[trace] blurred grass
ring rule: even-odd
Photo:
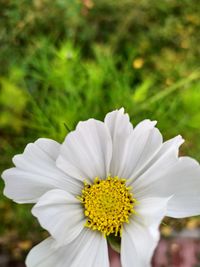
[[[22,152],[27,143],[31,142],[40,137],[52,138],[61,142],[67,133],[66,124],[69,129],[73,129],[78,121],[87,119],[91,117],[102,119],[107,112],[123,106],[130,115],[132,121],[134,125],[144,118],[157,119],[159,128],[163,134],[165,139],[181,134],[186,141],[181,150],[181,154],[186,154],[200,160],[199,124],[200,120],[200,75],[199,52],[200,6],[197,0],[141,1],[132,0],[114,1],[95,1],[89,0],[77,1],[50,0],[14,1],[2,0],[0,4],[1,13],[0,20],[0,140],[0,172],[12,165],[11,158],[16,154]],[[24,257],[19,251],[28,250],[31,245],[30,240],[37,242],[45,232],[41,232],[36,221],[31,217],[29,205],[16,205],[0,194],[0,212],[1,216],[0,233],[4,244],[11,240],[18,240],[17,247],[10,249],[14,257]],[[178,229],[192,224],[187,220],[177,221],[171,220],[167,222],[167,228],[171,225]],[[0,180],[0,188],[3,189],[3,182]]]

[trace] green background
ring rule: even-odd
[[[12,166],[12,158],[15,154],[22,153],[27,143],[32,142],[40,137],[47,137],[62,142],[69,129],[73,130],[78,121],[93,117],[102,120],[107,112],[117,108],[124,107],[129,114],[134,125],[145,118],[156,120],[165,140],[181,134],[186,141],[181,149],[181,154],[188,155],[200,160],[200,60],[200,6],[198,0],[165,0],[161,1],[133,0],[82,0],[77,1],[61,0],[33,0],[15,0],[11,1],[4,0],[0,2],[0,159],[0,172],[7,168]],[[1,218],[0,229],[1,240],[0,249],[7,253],[17,260],[23,260],[24,256],[33,244],[38,242],[47,235],[38,225],[30,212],[31,205],[18,205],[5,198],[1,192],[0,199],[0,214]],[[198,227],[200,221],[195,219],[185,220],[166,220],[166,225],[163,225],[163,234],[169,234],[172,228],[177,229]],[[0,181],[0,189],[3,190],[3,181]]]

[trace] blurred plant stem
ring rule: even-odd
[[[141,104],[138,110],[135,112],[136,114],[142,111],[143,110],[147,109],[153,104],[156,102],[160,101],[172,93],[176,92],[175,91],[187,86],[192,82],[198,80],[200,77],[200,72],[198,71],[191,73],[187,78],[182,79],[176,83],[175,83],[172,85],[159,92],[153,96],[148,99],[145,100],[145,103]]]

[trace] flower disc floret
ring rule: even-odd
[[[84,213],[87,218],[85,226],[90,228],[93,230],[98,230],[106,236],[113,234],[116,236],[119,235],[121,236],[123,223],[129,223],[129,216],[135,212],[134,208],[136,201],[131,192],[130,193],[131,187],[126,187],[126,180],[115,177],[110,177],[110,176],[103,180],[97,177],[96,177],[93,184],[90,184],[84,181],[84,187],[82,191],[82,196],[78,197],[84,206]]]

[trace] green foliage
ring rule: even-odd
[[[19,88],[17,84],[19,77],[15,77],[18,76],[18,70],[13,70],[9,78],[5,77],[0,78],[1,91],[0,92],[0,101],[1,105],[0,109],[1,115],[0,120],[0,124],[4,129],[9,128],[9,131],[13,129],[17,131],[19,133],[23,126],[23,121],[22,119],[24,110],[26,106],[26,97],[23,91]],[[17,104],[15,105],[14,103],[17,99]]]
[[[8,76],[0,78],[1,88],[0,94],[1,110],[2,108],[0,123],[3,135],[9,136],[10,130],[16,133],[15,143],[18,137],[21,141],[16,144],[23,142],[22,150],[26,143],[32,141],[41,136],[53,138],[61,142],[67,133],[65,123],[69,129],[73,129],[78,121],[87,119],[91,116],[100,119],[110,110],[124,106],[130,115],[134,124],[145,117],[147,117],[158,120],[161,128],[168,138],[181,133],[184,135],[190,135],[188,131],[185,132],[185,127],[191,127],[190,131],[194,134],[198,132],[199,108],[199,98],[200,94],[199,85],[197,81],[200,75],[199,71],[194,72],[187,77],[182,79],[164,88],[160,85],[160,90],[155,90],[158,84],[154,77],[150,75],[142,82],[138,83],[136,74],[131,65],[127,64],[118,67],[119,57],[113,54],[108,46],[94,45],[93,50],[94,59],[85,59],[80,49],[75,47],[71,41],[63,42],[61,46],[55,47],[49,44],[48,49],[45,40],[39,40],[40,48],[37,52],[29,55],[20,66],[13,67]],[[17,100],[16,105],[12,105],[15,98]]]
[[[181,153],[186,153],[200,160],[199,126],[200,118],[200,101],[199,38],[197,33],[200,26],[200,6],[197,0],[170,1],[102,0],[78,0],[74,1],[56,0],[9,1],[3,0],[0,4],[1,13],[0,20],[0,40],[1,44],[0,65],[0,172],[12,165],[11,160],[12,156],[22,152],[27,143],[32,142],[40,137],[52,138],[62,142],[68,131],[74,129],[78,121],[93,117],[102,120],[105,114],[109,111],[123,106],[130,115],[132,121],[134,125],[142,119],[149,118],[158,121],[158,126],[166,139],[181,133],[186,140]],[[3,216],[0,228],[0,233],[6,235],[5,229],[15,230],[17,237],[30,238],[29,226],[33,235],[38,232],[37,223],[32,218],[28,211],[30,207],[16,206],[1,195],[0,212]],[[0,186],[3,190],[3,184],[1,180]]]

